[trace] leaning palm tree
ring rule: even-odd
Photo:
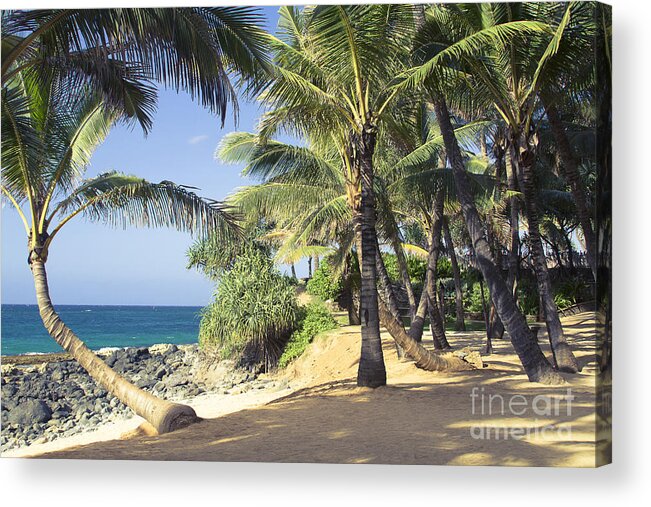
[[[179,230],[203,233],[233,234],[236,230],[233,219],[221,204],[202,199],[187,188],[168,181],[153,183],[115,171],[83,180],[94,148],[104,140],[113,124],[120,118],[121,114],[106,106],[101,96],[88,87],[78,90],[79,98],[62,108],[61,88],[34,78],[32,73],[11,81],[1,92],[2,196],[14,206],[24,226],[27,242],[28,260],[33,276],[40,315],[44,325],[51,337],[77,360],[99,384],[148,421],[162,434],[191,423],[197,418],[192,408],[162,400],[136,387],[110,368],[89,349],[59,317],[50,298],[46,268],[49,251],[65,225],[78,216],[110,224],[158,227],[171,226]]]
[[[473,80],[473,98],[478,103],[492,104],[506,125],[509,151],[524,199],[524,206],[529,232],[529,244],[555,363],[559,369],[570,372],[578,371],[577,362],[566,340],[555,303],[540,230],[541,209],[536,186],[535,164],[537,152],[538,137],[535,130],[535,114],[538,107],[537,94],[545,71],[565,35],[564,31],[574,5],[512,3],[508,4],[464,4],[431,7],[425,30],[437,44],[446,44],[450,47],[467,45],[481,34],[513,26],[525,28],[512,36],[504,36],[475,54],[462,53],[448,55],[455,64],[462,67]],[[441,58],[439,53],[424,66]],[[564,13],[559,19],[558,10]]]
[[[225,120],[228,105],[237,106],[235,83],[254,86],[256,76],[264,72],[268,65],[266,35],[260,26],[264,20],[256,7],[216,7],[80,9],[22,10],[5,10],[2,14],[2,56],[1,77],[4,86],[20,74],[31,74],[46,82],[55,80],[69,91],[68,98],[75,98],[80,86],[89,86],[107,102],[147,130],[151,128],[157,97],[156,83],[170,88],[189,92],[193,98]]]
[[[553,369],[533,338],[524,316],[517,307],[514,299],[495,263],[490,245],[486,239],[486,231],[470,191],[470,183],[465,162],[453,129],[448,103],[450,99],[462,109],[470,104],[470,109],[476,111],[491,105],[493,81],[484,77],[495,60],[489,58],[492,48],[505,46],[517,36],[536,34],[549,34],[551,30],[547,24],[526,20],[511,21],[502,11],[512,4],[476,4],[466,7],[452,8],[433,6],[429,8],[427,22],[417,37],[414,52],[415,66],[402,76],[402,80],[396,87],[403,90],[426,88],[434,106],[436,117],[444,139],[446,155],[452,170],[464,220],[471,239],[477,265],[488,285],[493,302],[530,380],[546,383],[559,383],[563,380]],[[463,16],[468,12],[479,20],[477,26]],[[465,87],[465,93],[458,92]]]

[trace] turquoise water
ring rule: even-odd
[[[148,346],[158,343],[171,343],[180,344],[197,343],[200,307],[144,306],[99,306],[57,305],[56,309],[64,321],[90,348],[95,350],[106,347]],[[61,348],[44,330],[36,305],[3,305],[1,307],[1,335],[0,349],[2,355],[12,355],[32,353],[62,352]]]

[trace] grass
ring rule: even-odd
[[[278,362],[278,367],[283,368],[302,355],[307,347],[318,334],[338,327],[338,324],[327,307],[323,303],[317,302],[313,302],[308,305],[305,310],[305,317],[301,322],[298,329],[292,334]]]

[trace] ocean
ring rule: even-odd
[[[201,307],[153,306],[105,306],[83,305],[57,305],[56,309],[65,323],[93,350],[109,347],[149,346],[158,343],[188,344],[197,342]],[[0,350],[2,355],[14,355],[30,353],[44,353],[59,352],[63,350],[46,332],[41,321],[36,305],[10,305],[2,304],[0,320]]]

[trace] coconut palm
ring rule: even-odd
[[[48,83],[56,78],[58,86],[66,88],[69,93],[61,96],[73,100],[82,86],[89,87],[114,109],[118,109],[146,130],[150,130],[157,97],[155,82],[177,90],[186,90],[202,104],[225,119],[228,105],[236,106],[236,93],[233,81],[253,83],[255,76],[266,68],[268,59],[265,32],[259,27],[263,18],[255,7],[225,7],[77,9],[31,10],[5,10],[2,15],[2,82],[5,87],[15,76],[29,74]]]
[[[1,185],[3,198],[14,206],[24,226],[27,242],[28,261],[33,275],[39,312],[45,328],[54,340],[77,360],[99,384],[148,421],[161,433],[174,430],[195,420],[197,416],[190,407],[162,400],[136,387],[110,368],[89,349],[59,317],[50,298],[46,268],[49,253],[54,241],[68,222],[79,216],[118,226],[132,225],[154,227],[171,226],[183,231],[229,235],[234,233],[233,219],[219,203],[202,199],[185,187],[166,181],[152,183],[136,177],[116,172],[83,179],[93,151],[105,138],[111,127],[121,116],[121,112],[107,108],[102,96],[87,86],[78,90],[78,98],[61,108],[65,86],[58,87],[59,80],[45,82],[28,73],[11,80],[2,90],[2,168]]]
[[[554,4],[464,4],[432,7],[426,29],[441,42],[446,41],[452,44],[464,44],[483,32],[519,22],[532,29],[525,38],[520,34],[492,45],[484,50],[480,58],[477,54],[454,59],[472,74],[475,101],[489,101],[502,118],[507,128],[508,146],[524,201],[529,234],[528,238],[549,336],[556,366],[564,371],[577,372],[578,365],[565,337],[555,302],[540,230],[541,209],[537,192],[535,166],[538,139],[534,124],[538,104],[537,97],[543,74],[551,59],[556,54],[573,7]],[[559,8],[565,13],[556,24]]]
[[[302,135],[308,134],[315,142],[334,137],[347,169],[346,177],[355,191],[353,198],[353,216],[361,264],[361,292],[362,342],[357,385],[375,387],[386,384],[386,375],[380,338],[376,278],[376,216],[374,186],[374,157],[379,131],[383,128],[390,106],[397,100],[397,94],[389,88],[392,78],[403,70],[410,38],[414,28],[414,8],[408,5],[358,5],[354,6],[319,6],[299,11],[293,8],[280,8],[280,38],[273,41],[276,54],[274,77],[263,93],[263,99],[272,109],[262,120],[260,132],[264,137],[280,128]]]
[[[407,90],[426,85],[431,97],[438,122],[445,141],[446,155],[452,167],[464,219],[470,235],[477,265],[488,285],[494,304],[529,377],[533,381],[553,383],[563,381],[553,370],[535,341],[523,315],[519,310],[495,263],[491,248],[486,239],[486,232],[469,189],[469,182],[463,157],[454,133],[446,98],[451,98],[461,107],[468,107],[467,97],[470,89],[475,95],[470,102],[471,109],[491,102],[493,85],[500,91],[504,88],[498,75],[494,85],[491,79],[484,79],[492,59],[482,58],[494,48],[502,48],[517,35],[548,33],[550,28],[543,23],[526,20],[511,20],[503,13],[512,4],[474,4],[470,6],[433,6],[428,9],[428,19],[417,39],[415,53],[416,65],[403,76],[403,81],[396,87]],[[459,86],[467,88],[465,93],[459,93]]]
[[[263,222],[276,224],[278,228],[270,234],[263,235],[262,239],[281,239],[275,258],[294,260],[317,253],[325,253],[327,249],[334,252],[334,259],[341,259],[340,263],[335,262],[335,267],[342,270],[344,260],[348,259],[354,247],[359,248],[352,227],[353,214],[351,204],[346,202],[352,195],[344,179],[345,167],[335,147],[297,146],[274,140],[263,141],[255,134],[239,132],[225,136],[218,150],[218,157],[227,163],[245,163],[243,175],[262,180],[260,184],[241,188],[227,199],[251,223]],[[381,319],[396,342],[419,367],[432,370],[469,369],[469,364],[452,357],[433,353],[416,342],[415,325],[408,335],[389,306],[390,282],[380,255],[376,255],[378,272],[382,274],[378,281],[387,303]],[[376,191],[379,197],[379,230],[383,231],[393,226],[384,224],[393,215],[387,204],[387,189],[382,187],[380,180],[375,180]]]

